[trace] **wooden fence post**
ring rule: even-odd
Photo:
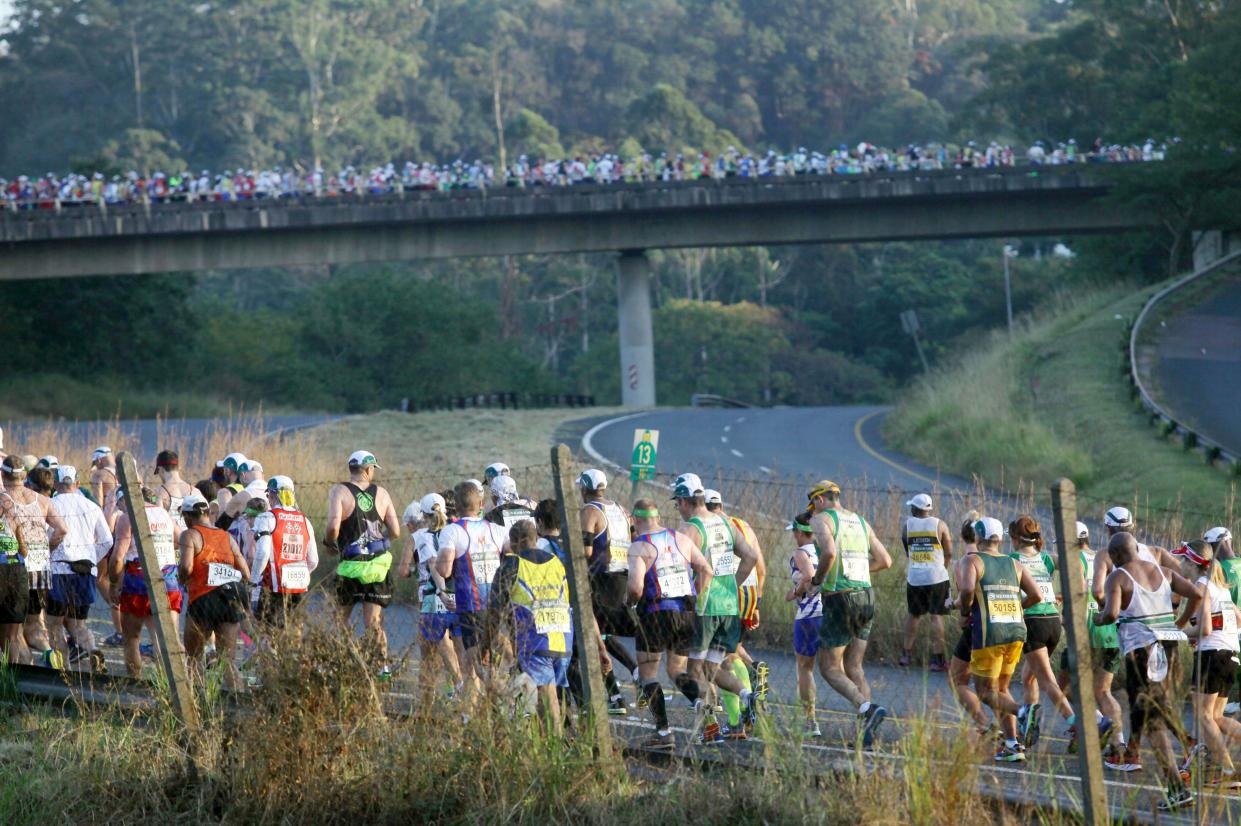
[[[595,641],[598,632],[592,606],[592,594],[584,555],[577,552],[579,531],[577,518],[578,506],[574,482],[570,477],[571,453],[567,445],[561,444],[551,448],[551,462],[554,490],[561,527],[560,543],[568,562],[568,581],[575,649],[583,682],[586,707],[592,722],[599,756],[607,758],[612,754],[611,732],[599,653]]]
[[[190,684],[184,647],[171,609],[165,584],[160,572],[152,535],[141,493],[141,479],[134,457],[128,452],[121,452],[118,457],[119,485],[125,490],[124,505],[131,526],[132,540],[138,553],[149,598],[155,614],[155,630],[163,666],[167,677],[174,712],[191,737],[197,734],[199,722]]]
[[[1076,717],[1078,744],[1078,759],[1084,806],[1084,823],[1088,826],[1105,826],[1110,820],[1104,784],[1100,742],[1096,719],[1093,666],[1089,630],[1087,626],[1086,593],[1089,584],[1084,584],[1084,570],[1077,547],[1075,486],[1070,479],[1060,478],[1051,488],[1061,594],[1063,599],[1063,622],[1068,638],[1068,659],[1072,703]],[[1115,720],[1113,724],[1119,726],[1123,721]]]

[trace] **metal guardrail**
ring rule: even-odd
[[[714,394],[693,394],[691,397],[691,407],[751,408],[755,406],[747,402],[728,398]]]
[[[413,413],[426,411],[471,409],[479,408],[518,409],[568,407],[594,407],[596,403],[595,396],[586,394],[552,394],[501,392],[488,392],[461,396],[447,396],[421,400],[406,398],[402,400],[399,409],[403,412]]]
[[[1165,436],[1178,436],[1186,449],[1198,449],[1210,465],[1220,461],[1229,464],[1234,474],[1241,475],[1241,455],[1180,423],[1152,397],[1141,378],[1137,357],[1138,339],[1143,321],[1154,307],[1165,298],[1183,287],[1228,265],[1241,260],[1241,249],[1227,255],[1207,266],[1179,279],[1156,293],[1147,301],[1130,328],[1126,351],[1127,371],[1135,397],[1140,405],[1150,414],[1152,424],[1158,423]]]

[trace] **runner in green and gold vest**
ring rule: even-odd
[[[857,707],[862,745],[869,747],[879,726],[887,715],[887,710],[871,701],[870,688],[863,671],[863,660],[875,613],[871,573],[891,567],[891,557],[866,521],[859,515],[842,507],[840,487],[833,482],[824,480],[813,485],[807,495],[814,514],[811,520],[819,561],[812,583],[822,590],[823,613],[820,634],[819,669],[828,684]]]
[[[735,737],[743,737],[744,725],[753,725],[759,697],[734,672],[732,666],[741,631],[737,586],[738,579],[744,580],[754,568],[756,555],[744,536],[738,535],[725,517],[710,512],[706,507],[704,487],[698,475],[687,473],[679,477],[674,487],[674,502],[686,525],[683,531],[712,566],[712,575],[707,589],[699,591],[697,602],[697,628],[689,656],[689,676],[698,683],[700,697],[695,703],[695,730],[699,729],[703,743],[724,735],[714,718],[707,720],[707,689],[711,683],[725,691],[738,695],[745,710],[742,730],[729,732]]]

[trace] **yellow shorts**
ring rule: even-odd
[[[980,677],[995,679],[1001,676],[1011,676],[1015,671],[1023,650],[1024,642],[1019,640],[1013,642],[991,646],[971,651],[970,664],[971,673]]]

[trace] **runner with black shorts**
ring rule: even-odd
[[[695,635],[695,605],[699,594],[705,592],[694,583],[709,588],[712,577],[710,564],[689,538],[680,532],[662,527],[656,503],[650,499],[640,499],[635,504],[633,519],[637,537],[627,552],[627,597],[629,605],[636,605],[638,618],[635,641],[642,694],[655,722],[656,733],[644,743],[649,748],[672,751],[674,743],[667,714],[665,696],[657,675],[661,657],[667,653],[666,671],[671,680],[693,701],[698,700],[697,684],[687,674],[687,657]]]
[[[1202,609],[1197,615],[1182,618],[1187,620],[1186,630],[1195,649],[1191,678],[1193,682],[1192,695],[1195,714],[1199,723],[1201,735],[1211,758],[1211,764],[1205,774],[1205,786],[1223,789],[1235,789],[1241,787],[1228,747],[1229,741],[1241,738],[1241,723],[1224,715],[1224,707],[1235,680],[1241,643],[1238,636],[1240,612],[1232,600],[1224,570],[1210,545],[1201,539],[1184,544],[1182,551],[1182,575],[1204,592]]]
[[[820,558],[811,584],[822,589],[823,610],[818,661],[820,672],[830,687],[856,707],[862,746],[869,747],[888,710],[871,701],[871,692],[863,668],[863,661],[875,613],[871,574],[891,566],[891,557],[866,520],[841,506],[840,487],[833,482],[824,480],[815,484],[807,494],[813,514],[811,524]]]
[[[51,585],[50,550],[61,542],[67,533],[67,524],[52,507],[50,498],[23,485],[28,474],[21,456],[10,453],[0,465],[0,480],[3,484],[0,504],[10,529],[21,541],[20,563],[7,554],[8,566],[0,574],[5,580],[0,604],[9,606],[7,616],[14,616],[20,607],[22,614],[22,633],[17,636],[10,652],[11,660],[26,663],[32,662],[61,669],[66,663],[62,652],[52,647],[43,616]],[[18,593],[22,581],[26,590],[19,598]]]
[[[1142,735],[1148,731],[1166,783],[1166,793],[1157,808],[1167,811],[1191,806],[1196,798],[1183,779],[1173,754],[1171,733],[1183,737],[1181,714],[1171,700],[1168,675],[1174,672],[1179,643],[1186,639],[1181,627],[1198,612],[1202,599],[1201,590],[1177,573],[1139,556],[1139,546],[1132,534],[1120,530],[1111,537],[1107,550],[1114,569],[1104,584],[1105,604],[1094,620],[1096,626],[1117,622],[1120,647],[1124,657],[1131,734],[1130,749],[1141,740]],[[1184,598],[1181,619],[1174,619],[1172,600],[1173,592]]]
[[[970,666],[972,647],[971,618],[965,617],[949,666],[950,685],[959,703],[976,723],[981,734],[990,729],[991,722],[977,693],[971,684]],[[959,534],[963,544],[962,553],[954,563],[953,580],[958,596],[949,601],[949,608],[959,610],[961,606],[961,590],[966,567],[973,564],[970,557],[978,552],[975,524],[981,517],[977,511],[971,510],[966,515]]]
[[[631,519],[620,504],[605,498],[607,478],[599,469],[587,469],[578,478],[579,491],[585,504],[579,512],[579,518],[591,587],[592,605],[603,647],[601,654],[604,677],[609,697],[609,714],[627,715],[628,709],[612,667],[612,657],[620,662],[637,683],[637,662],[618,638],[635,636],[636,630],[633,618],[626,604],[629,563],[627,557],[631,539]]]
[[[205,641],[214,633],[219,663],[223,665],[225,684],[237,691],[242,685],[234,654],[247,599],[243,592],[243,582],[249,578],[249,569],[234,539],[224,530],[207,525],[209,506],[205,499],[195,494],[183,498],[181,509],[187,528],[181,533],[179,541],[180,555],[178,578],[187,589],[189,602],[184,637],[186,653],[191,665],[201,673]]]
[[[933,504],[930,495],[920,492],[907,502],[911,512],[902,525],[901,540],[907,555],[907,616],[904,628],[904,648],[899,664],[904,667],[911,665],[918,626],[923,616],[929,616],[933,634],[933,645],[929,666],[931,671],[941,672],[947,670],[944,655],[945,644],[943,618],[949,611],[950,581],[948,566],[952,559],[952,541],[946,523],[931,514]]]
[[[391,542],[400,537],[399,519],[388,491],[374,483],[376,471],[381,469],[373,453],[358,449],[348,459],[350,481],[334,485],[328,496],[328,512],[324,546],[341,557],[336,570],[337,579],[336,594],[342,622],[348,625],[354,605],[360,605],[366,635],[374,646],[380,664],[379,679],[388,679],[392,676],[387,661],[387,638],[383,628],[382,610],[391,603],[393,594]]]

